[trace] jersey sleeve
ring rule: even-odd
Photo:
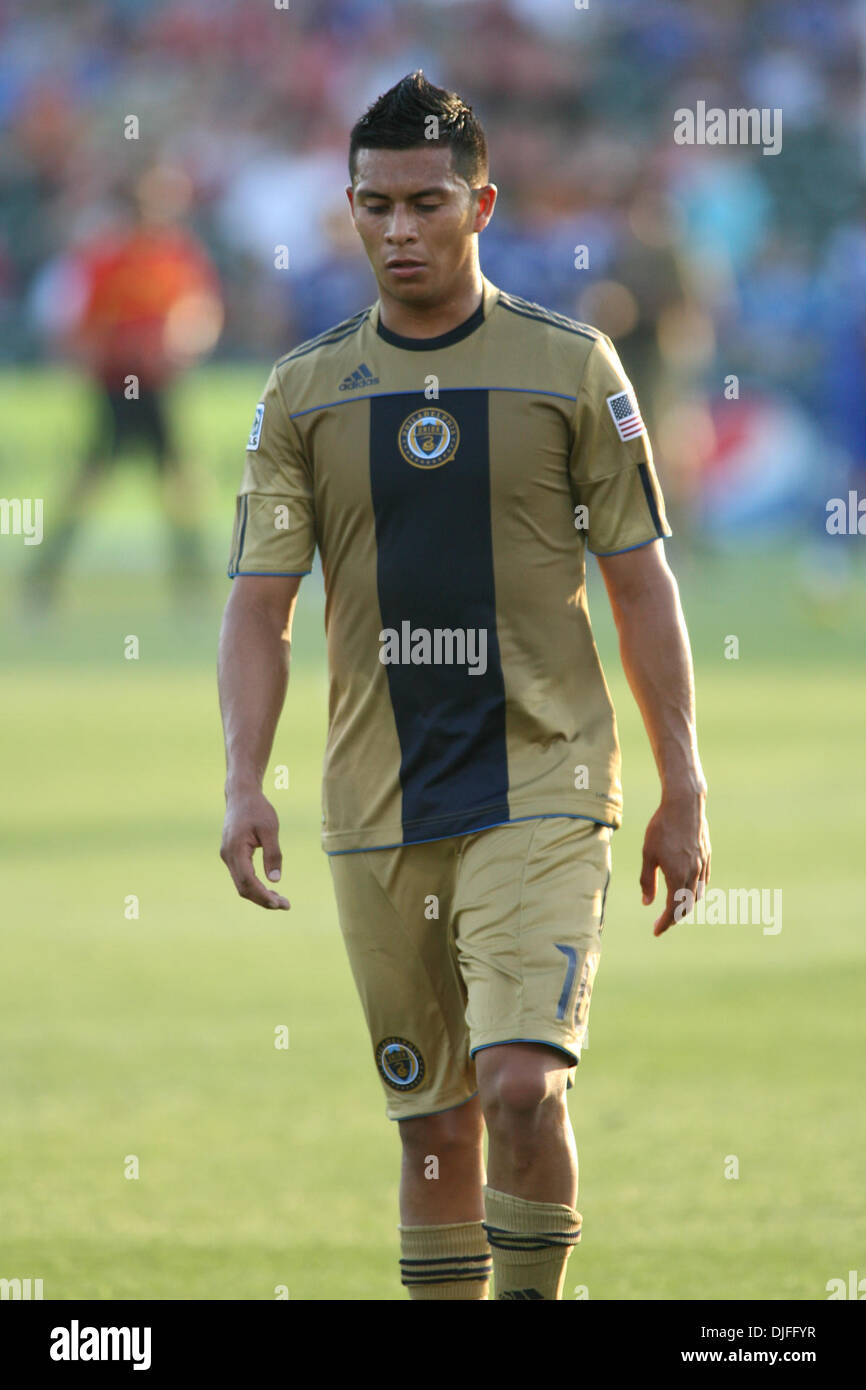
[[[240,575],[302,575],[311,571],[316,542],[313,479],[298,430],[290,418],[276,368],[269,377],[255,415],[247,446],[246,459],[236,505],[228,572],[230,578]]]
[[[662,494],[654,468],[651,445],[634,392],[610,338],[600,334],[591,350],[584,369],[576,407],[575,437],[569,467],[575,502],[586,508],[585,531],[589,550],[601,556],[627,551],[672,534],[666,518]]]

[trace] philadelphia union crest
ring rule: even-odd
[[[424,1078],[425,1070],[423,1058],[417,1046],[407,1040],[396,1037],[390,1037],[381,1041],[376,1050],[376,1061],[379,1071],[387,1085],[398,1091],[408,1091],[418,1086]]]
[[[424,468],[436,468],[448,462],[455,456],[459,443],[459,428],[453,416],[438,407],[427,407],[413,413],[404,420],[398,435],[399,448],[404,459],[415,467]]]

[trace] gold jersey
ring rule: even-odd
[[[381,324],[378,302],[279,359],[257,407],[237,502],[228,575],[306,575],[318,546],[323,567],[329,676],[329,726],[323,780],[323,847],[330,853],[383,848],[454,836],[526,818],[562,815],[621,824],[620,756],[613,709],[591,630],[585,587],[585,547],[601,556],[626,551],[671,534],[637,400],[610,339],[598,330],[506,293],[484,279],[482,304],[467,321],[438,338],[403,338]]]

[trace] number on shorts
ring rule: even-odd
[[[558,1005],[556,1018],[559,1020],[565,1019],[566,1010],[573,986],[577,963],[577,951],[571,946],[555,943],[557,949],[564,953],[567,959],[567,967],[563,986]]]

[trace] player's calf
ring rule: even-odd
[[[459,1300],[487,1299],[492,1258],[483,1227],[483,1122],[477,1096],[467,1103],[442,1113],[399,1121],[402,1161],[400,1196],[401,1277],[412,1299]]]
[[[570,1250],[580,1239],[582,1220],[574,1205],[577,1193],[577,1155],[565,1100],[568,1063],[565,1054],[545,1045],[514,1043],[485,1048],[476,1055],[479,1092],[490,1141],[484,1227],[493,1253],[496,1298],[514,1300],[560,1299]]]

